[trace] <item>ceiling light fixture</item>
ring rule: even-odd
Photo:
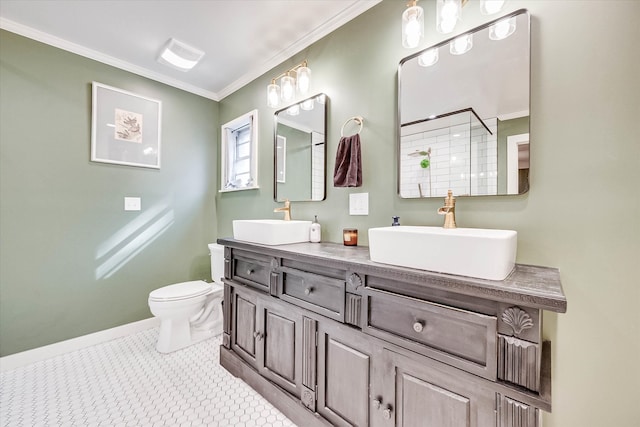
[[[304,95],[309,91],[310,85],[311,70],[308,68],[307,60],[304,61],[283,73],[272,79],[270,84],[267,87],[267,105],[272,108],[278,107],[281,102],[289,102],[293,100],[297,94]],[[280,78],[280,86],[275,82]],[[291,75],[295,73],[295,78]]]
[[[201,59],[204,55],[204,52],[178,40],[170,38],[157,60],[161,63],[172,67],[184,72],[188,71],[194,67]]]
[[[413,48],[417,47],[424,36],[424,12],[422,7],[416,5],[418,0],[412,0],[407,4],[407,8],[402,15],[402,45],[406,48]]]
[[[443,34],[448,34],[454,31],[457,22],[461,19],[462,13],[462,9],[468,2],[468,0],[437,0],[436,7],[436,27],[437,31]],[[483,15],[490,15],[500,12],[503,8],[507,0],[480,0],[480,10]]]

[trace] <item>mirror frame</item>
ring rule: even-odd
[[[402,119],[402,66],[407,62],[418,57],[429,49],[438,48],[449,45],[449,43],[457,38],[467,34],[473,34],[483,30],[487,29],[499,21],[524,14],[527,18],[527,36],[529,56],[528,73],[528,98],[529,124],[526,136],[530,136],[531,128],[530,120],[531,114],[531,15],[527,9],[523,8],[499,17],[469,30],[458,34],[433,45],[427,47],[400,60],[397,77],[397,118],[396,133],[397,143],[396,160],[397,172],[396,176],[397,190],[397,194],[400,198],[407,199],[432,198],[438,198],[442,196],[416,197],[403,197],[401,194],[401,181],[402,173],[401,169]],[[487,195],[481,194],[474,195],[470,194],[456,195],[456,197],[508,196],[515,196],[524,194],[528,192],[530,187],[530,179],[527,174],[526,188],[523,192],[513,193],[506,192]]]
[[[273,183],[274,187],[273,192],[274,201],[281,203],[287,199],[291,201],[302,202],[317,202],[325,200],[327,195],[327,117],[329,98],[327,94],[323,92],[321,92],[294,103],[274,112],[274,123],[273,144],[274,148],[273,161]],[[322,106],[322,110],[324,117],[323,124],[324,142],[322,143],[324,147],[322,164],[324,179],[323,178],[322,189],[323,193],[321,199],[297,199],[288,197],[280,199],[278,199],[278,178],[277,171],[278,167],[277,162],[278,156],[277,152],[278,126],[278,115],[284,112],[293,106],[300,105],[304,102],[309,100],[318,98],[320,96],[324,97],[324,103],[318,103]]]

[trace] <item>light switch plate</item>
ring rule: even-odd
[[[141,209],[141,201],[140,197],[125,197],[124,200],[124,210],[127,211],[140,211]]]
[[[369,215],[369,193],[355,193],[349,195],[349,211],[350,215]]]

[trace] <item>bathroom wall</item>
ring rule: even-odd
[[[175,282],[210,277],[207,243],[214,241],[216,236],[215,193],[218,165],[216,149],[219,136],[218,103],[4,31],[0,31],[0,352],[2,356],[151,317],[147,303],[148,294],[152,289]],[[91,88],[92,80],[162,101],[162,162],[160,170],[90,162]],[[142,211],[125,213],[122,205],[124,196],[141,197]]]
[[[518,262],[559,268],[568,302],[567,314],[545,314],[544,336],[552,340],[553,386],[553,413],[544,415],[544,427],[631,427],[640,424],[640,406],[637,401],[640,384],[640,309],[640,289],[636,266],[640,257],[640,161],[640,102],[640,57],[638,53],[640,1],[532,1],[508,1],[507,12],[526,7],[532,15],[531,125],[531,189],[526,195],[461,198],[457,201],[457,221],[460,227],[504,228],[518,230]],[[342,227],[358,227],[361,244],[367,244],[366,229],[391,224],[391,215],[399,215],[404,225],[440,225],[443,219],[435,213],[443,200],[401,199],[396,195],[396,72],[400,59],[414,52],[400,47],[400,17],[406,1],[386,0],[219,103],[222,123],[254,108],[260,109],[260,189],[218,195],[218,235],[231,236],[231,221],[236,218],[275,218],[271,183],[273,171],[272,111],[265,106],[265,92],[270,79],[306,57],[313,72],[312,90],[329,94],[327,143],[329,179],[327,198],[324,202],[293,203],[293,218],[310,220],[317,213],[325,241],[340,242]],[[362,134],[363,188],[333,188],[330,179],[342,123],[353,115],[363,115],[365,122]],[[370,216],[348,216],[348,195],[359,192],[369,192]],[[427,33],[422,48],[446,39],[434,31],[434,2],[424,1]],[[477,10],[477,2],[471,1],[465,8],[460,32],[487,21]]]

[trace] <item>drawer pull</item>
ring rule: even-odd
[[[417,321],[413,324],[413,328],[415,332],[419,333],[423,331],[425,324],[425,322],[423,321]]]
[[[386,420],[390,420],[391,418],[391,413],[392,411],[390,406],[388,406],[387,409],[384,409],[382,415],[383,413],[383,418]]]
[[[373,408],[377,410],[378,409],[380,409],[382,403],[380,399],[374,399],[372,402]]]
[[[258,341],[262,340],[263,336],[264,336],[263,334],[256,331],[253,335],[255,339],[259,340]]]
[[[304,291],[305,295],[309,295],[313,292],[313,288],[311,287],[307,287]]]
[[[252,269],[248,269],[247,271],[247,275],[249,275],[249,276],[254,273],[254,270]]]

